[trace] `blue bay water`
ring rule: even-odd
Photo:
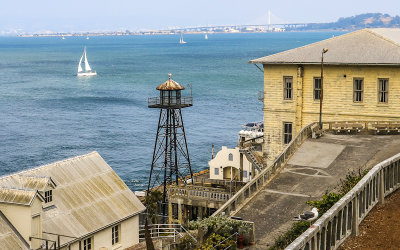
[[[159,110],[147,108],[147,97],[158,96],[157,86],[168,79],[168,73],[173,73],[172,78],[183,86],[192,85],[194,107],[183,109],[183,115],[192,165],[195,171],[207,168],[211,155],[211,145],[214,144],[217,152],[223,144],[233,148],[237,142],[237,133],[245,122],[262,120],[262,103],[257,100],[257,92],[263,90],[263,74],[253,65],[247,64],[249,60],[328,38],[340,34],[335,32],[311,33],[217,34],[209,34],[209,39],[205,40],[202,34],[185,35],[186,45],[178,45],[179,35],[154,36],[126,36],[92,37],[88,40],[83,37],[52,38],[36,37],[31,38],[13,37],[0,37],[0,175],[6,174],[97,150],[132,190],[144,190],[150,168]],[[83,50],[83,46],[87,46],[88,59],[91,65],[99,74],[95,77],[79,79],[76,75],[78,62]]]

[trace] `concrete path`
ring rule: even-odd
[[[288,230],[293,222],[293,217],[312,208],[305,203],[309,200],[319,199],[327,191],[333,191],[349,171],[357,171],[371,168],[376,164],[400,152],[400,135],[377,136],[373,135],[337,135],[327,134],[318,139],[309,139],[299,148],[279,175],[235,215],[241,217],[246,220],[255,222],[256,234],[256,244],[253,249],[268,249],[277,237]]]

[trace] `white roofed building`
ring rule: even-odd
[[[0,249],[34,249],[45,246],[47,241],[49,248],[55,243],[63,249],[99,249],[123,249],[139,243],[139,215],[145,208],[140,201],[96,151],[88,154],[0,177]]]

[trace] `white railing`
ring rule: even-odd
[[[304,127],[297,135],[287,146],[284,150],[275,160],[271,165],[263,169],[254,179],[249,182],[242,188],[211,216],[216,216],[224,214],[226,215],[230,215],[231,211],[236,211],[238,207],[242,206],[247,203],[247,201],[267,184],[273,178],[275,174],[283,168],[290,157],[297,149],[303,142],[306,139],[312,134],[312,130],[317,128],[316,123],[314,122]]]
[[[203,187],[197,187],[191,186],[189,187],[181,187],[183,188],[175,187],[171,187],[168,189],[168,193],[169,197],[179,196],[188,198],[189,199],[193,199],[198,198],[217,201],[227,201],[230,199],[231,195],[227,193],[226,193],[222,190],[215,189]]]
[[[311,249],[315,250],[320,249],[328,250],[332,249],[336,249],[351,235],[357,235],[359,232],[359,225],[362,221],[376,204],[384,201],[384,197],[397,190],[400,186],[400,153],[378,164],[370,170],[366,176],[350,191],[320,218],[306,231],[293,242],[285,249]]]
[[[178,224],[152,224],[148,226],[149,228],[151,238],[173,238],[175,243],[177,239],[178,238],[182,238],[184,233],[185,234],[189,235],[195,242],[197,242],[196,238],[187,231],[182,225]],[[145,225],[140,225],[139,228],[139,240],[144,240],[145,238]]]

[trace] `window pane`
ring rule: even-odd
[[[319,100],[320,99],[321,87],[321,78],[314,78],[314,98],[315,100]]]
[[[293,87],[293,81],[292,77],[284,77],[284,99],[292,99]]]
[[[386,79],[379,79],[379,86],[378,101],[382,103],[386,103],[388,100],[388,80]]]
[[[217,175],[219,175],[219,169],[217,168],[214,169],[214,174]]]
[[[290,142],[292,139],[292,123],[284,123],[284,143],[286,144],[290,143]]]

